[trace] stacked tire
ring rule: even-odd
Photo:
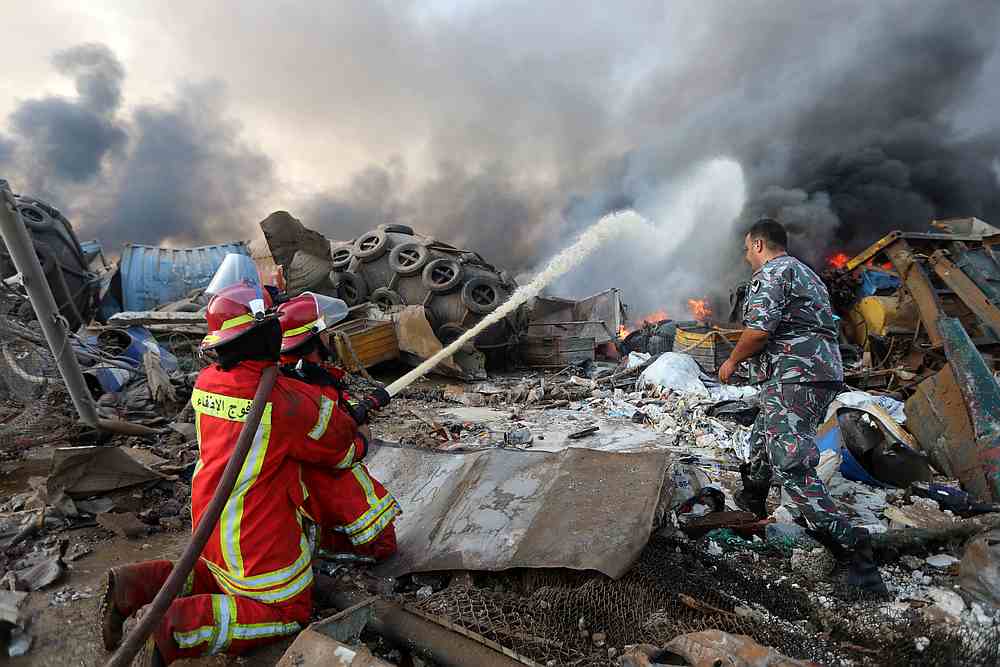
[[[416,233],[409,226],[389,224],[376,227],[351,241],[331,243],[331,269],[328,280],[317,281],[313,289],[325,289],[352,305],[371,302],[386,310],[397,306],[423,305],[437,338],[446,344],[456,338],[506,301],[518,285],[504,272],[498,271],[475,252],[467,251]],[[520,309],[481,333],[474,343],[480,351],[503,350],[513,345],[526,324],[525,311]]]
[[[55,208],[39,199],[17,194],[14,198],[21,218],[30,235],[40,262],[61,315],[65,318],[71,330],[75,330],[84,324],[89,323],[95,311],[98,286],[96,276],[89,270],[87,260],[70,222]],[[11,277],[17,272],[0,239],[0,279]]]

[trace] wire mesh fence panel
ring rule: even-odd
[[[978,630],[929,621],[914,609],[902,609],[886,600],[860,599],[845,586],[833,593],[841,600],[836,613],[817,603],[814,594],[788,577],[786,553],[779,549],[756,552],[736,551],[719,556],[710,554],[697,545],[680,545],[655,537],[632,569],[617,582],[601,576],[527,574],[512,588],[449,587],[423,600],[413,601],[411,607],[499,643],[528,661],[544,665],[610,665],[626,646],[645,643],[662,646],[679,635],[711,629],[747,636],[786,655],[824,665],[998,665],[1000,629],[984,627]]]
[[[0,396],[7,407],[7,413],[0,426],[0,451],[7,451],[63,441],[79,433],[74,417],[66,412],[69,402],[54,359],[39,331],[16,317],[0,314]]]

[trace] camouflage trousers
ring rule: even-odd
[[[750,478],[760,482],[779,481],[811,528],[828,534],[845,547],[854,546],[850,522],[838,510],[816,470],[820,457],[815,441],[817,428],[825,416],[826,409],[839,391],[839,387],[830,383],[783,383],[769,382],[761,385],[760,402],[761,408],[750,435]]]

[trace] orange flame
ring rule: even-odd
[[[834,269],[841,269],[845,268],[849,260],[850,259],[846,253],[840,252],[829,257],[827,261],[830,267]]]
[[[710,320],[713,314],[711,307],[706,299],[688,299],[688,308],[696,320],[702,322]]]
[[[618,332],[619,338],[623,338],[634,331],[648,324],[654,324],[669,319],[667,312],[662,309],[648,314],[639,319],[633,327],[620,326]]]

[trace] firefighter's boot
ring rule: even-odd
[[[158,560],[126,565],[110,569],[107,574],[105,588],[100,607],[100,630],[104,647],[109,651],[115,650],[122,641],[124,621],[152,601],[172,570],[173,564],[167,560]]]
[[[758,480],[750,477],[750,463],[744,463],[739,466],[743,486],[741,490],[735,494],[734,499],[738,506],[747,511],[754,513],[760,519],[765,519],[768,515],[766,503],[770,488],[770,480]]]
[[[848,548],[847,553],[849,557],[847,583],[851,586],[871,594],[882,596],[887,595],[888,591],[876,565],[870,535],[867,530],[862,528],[852,528],[853,546]]]

